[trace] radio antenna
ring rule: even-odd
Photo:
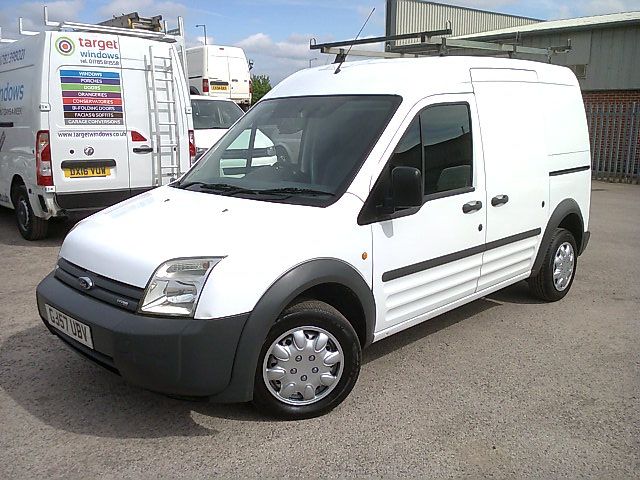
[[[354,44],[356,40],[357,41],[359,37],[375,10],[374,6],[365,21],[360,30],[353,41],[353,42],[349,47],[347,51],[344,55],[341,55],[341,58],[339,63],[334,73],[334,74],[338,74],[341,70],[342,65],[346,59]]]

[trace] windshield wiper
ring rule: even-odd
[[[308,188],[292,187],[284,187],[280,188],[276,188],[261,190],[256,190],[256,193],[261,194],[292,194],[315,195],[320,195],[335,196],[335,193],[326,191]]]
[[[215,191],[230,195],[237,193],[255,193],[255,190],[245,188],[224,183],[209,183],[198,181],[192,181],[184,184],[180,184],[175,187],[179,188],[186,189],[192,186],[197,186],[205,190]]]

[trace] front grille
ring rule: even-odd
[[[144,294],[144,289],[113,280],[84,269],[61,258],[60,257],[55,273],[55,277],[64,283],[82,293],[117,307],[130,311],[136,311],[141,300]],[[93,285],[91,288],[87,289],[81,286],[81,277],[85,277],[90,279]]]

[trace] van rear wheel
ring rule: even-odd
[[[48,229],[48,221],[40,218],[35,215],[31,207],[26,187],[24,185],[20,185],[15,188],[12,196],[17,225],[21,235],[28,241],[38,240],[46,237]]]
[[[256,371],[254,387],[254,404],[261,410],[272,415],[292,419],[310,418],[326,413],[342,402],[348,395],[354,386],[358,377],[361,361],[361,349],[358,337],[352,326],[340,312],[324,302],[311,300],[301,302],[287,309],[271,329],[263,346]]]
[[[577,248],[575,239],[572,233],[566,229],[558,227],[555,231],[547,248],[541,269],[536,276],[529,278],[528,282],[532,293],[537,297],[548,302],[557,301],[561,299],[567,294],[571,287],[574,279],[577,263]]]

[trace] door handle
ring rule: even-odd
[[[491,199],[491,205],[494,207],[505,204],[509,201],[509,199],[508,195],[497,195]]]
[[[482,202],[480,201],[472,201],[463,205],[462,210],[465,214],[480,210],[482,207]]]
[[[142,154],[151,153],[153,152],[153,148],[151,147],[145,146],[143,147],[134,147],[133,150],[134,153]]]

